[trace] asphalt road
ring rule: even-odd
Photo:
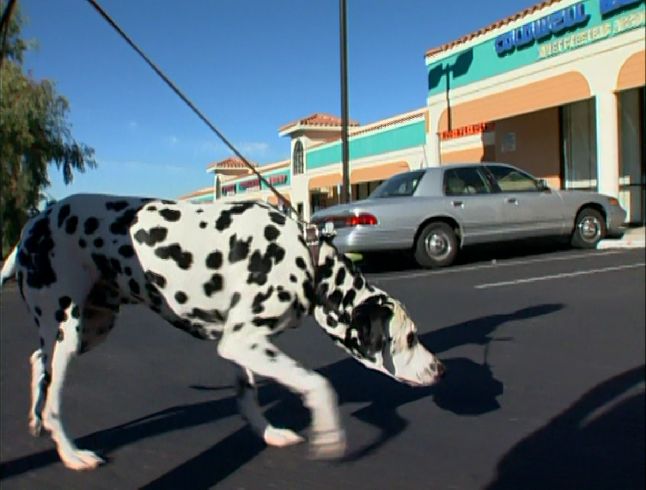
[[[465,255],[460,265],[441,271],[422,271],[386,258],[368,274],[369,279],[403,301],[418,324],[423,342],[445,361],[449,373],[437,387],[418,389],[400,385],[344,356],[311,320],[276,341],[286,352],[327,376],[338,392],[350,447],[346,458],[337,462],[309,461],[305,445],[285,449],[265,448],[237,415],[229,367],[216,354],[214,344],[193,340],[141,307],[126,307],[109,341],[72,363],[65,392],[63,415],[69,431],[80,446],[100,451],[110,462],[94,471],[78,473],[63,468],[48,437],[32,438],[27,431],[29,356],[37,344],[37,336],[13,282],[4,287],[1,299],[0,362],[0,484],[1,488],[120,489],[140,488],[305,489],[643,489],[646,458],[644,444],[645,283],[644,250],[586,252],[551,247],[520,252],[497,249]],[[297,397],[269,382],[260,388],[260,401],[273,423],[304,431],[309,417]]]

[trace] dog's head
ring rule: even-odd
[[[426,386],[434,383],[443,376],[445,370],[443,365],[435,355],[429,351],[419,342],[416,326],[400,303],[386,294],[380,294],[369,298],[354,308],[343,341],[345,348],[358,360],[367,367],[384,373],[401,382],[416,386]]]

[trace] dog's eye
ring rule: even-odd
[[[412,348],[417,342],[417,338],[414,332],[410,332],[406,337],[407,343],[408,348]]]

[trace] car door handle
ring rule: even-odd
[[[457,201],[452,201],[452,203],[454,207],[458,207],[462,208],[464,207],[464,203],[463,201],[459,201],[455,200]]]
[[[510,204],[518,205],[518,201],[517,198],[513,197],[508,197],[510,198],[506,198],[505,201]]]

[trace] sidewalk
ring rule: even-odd
[[[638,227],[636,228],[628,228],[622,237],[618,239],[613,239],[611,238],[602,240],[598,243],[597,248],[600,249],[629,248],[645,248],[645,227]]]

